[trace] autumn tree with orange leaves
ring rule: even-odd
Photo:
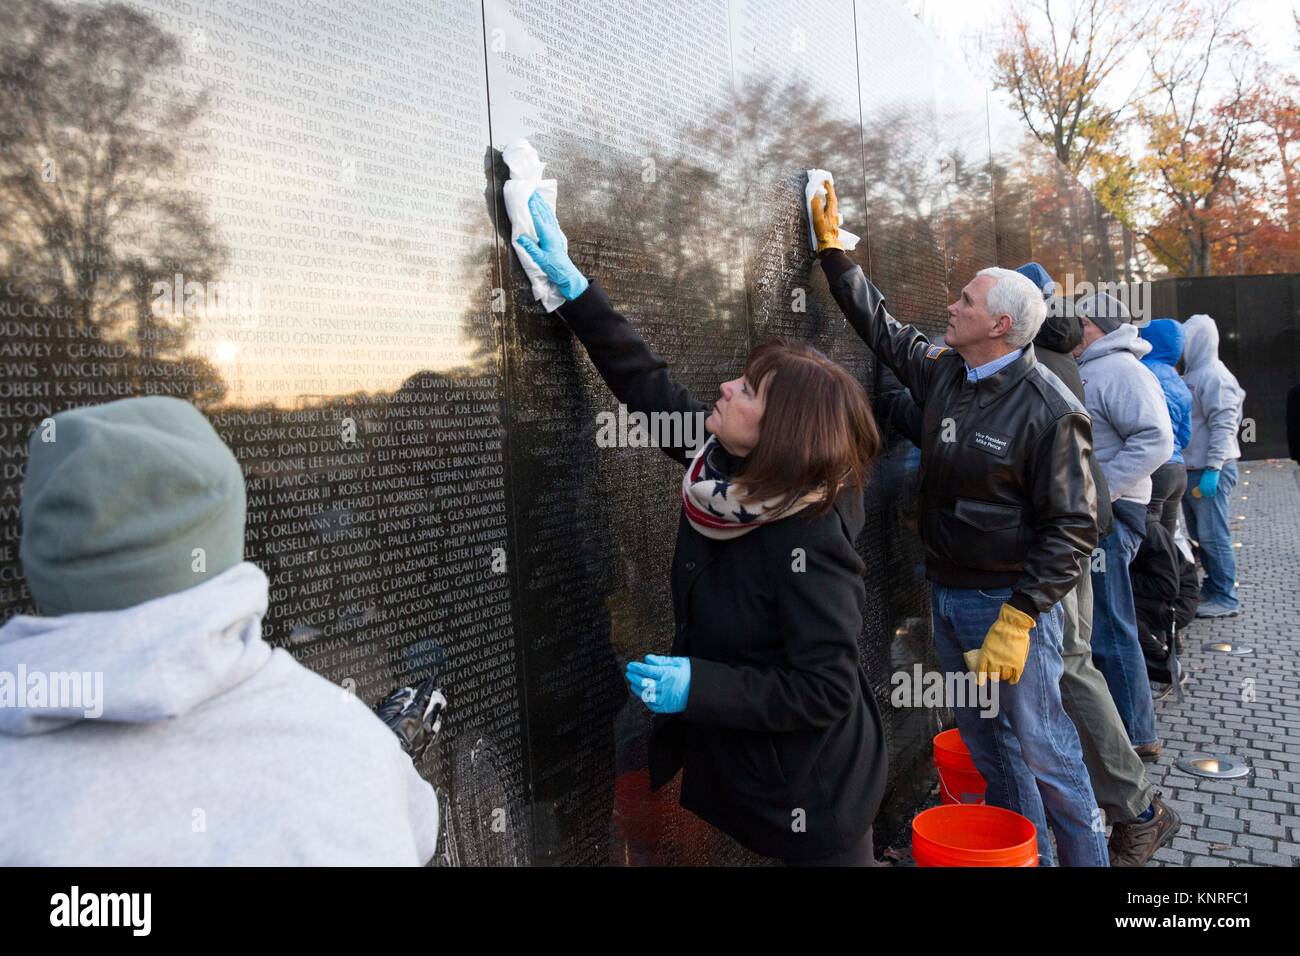
[[[994,39],[994,85],[1006,92],[1033,135],[1050,148],[1062,166],[1088,184],[1108,215],[1139,234],[1152,254],[1173,273],[1190,276],[1300,270],[1300,184],[1297,80],[1294,74],[1266,67],[1239,25],[1240,0],[1178,0],[1157,4],[1126,3],[1121,0],[1039,0],[1017,4]]]

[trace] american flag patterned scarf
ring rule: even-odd
[[[732,480],[723,463],[727,456],[715,436],[710,436],[687,468],[682,485],[682,503],[687,519],[696,530],[707,537],[719,540],[733,539],[769,522],[792,515],[821,499],[821,494],[810,493],[782,508],[780,499],[758,502],[747,501],[743,484]]]

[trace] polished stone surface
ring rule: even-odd
[[[249,508],[247,553],[273,580],[266,638],[367,701],[438,669],[452,705],[439,746],[420,768],[443,796],[446,827],[440,862],[455,864],[693,864],[762,862],[676,805],[676,783],[652,795],[645,776],[646,713],[620,679],[625,661],[671,646],[668,573],[677,521],[678,467],[654,450],[596,447],[597,415],[616,404],[562,323],[534,303],[510,246],[499,192],[507,172],[496,149],[527,135],[559,182],[558,212],[574,256],[702,399],[738,372],[749,347],[773,335],[814,343],[876,388],[876,364],[839,315],[807,246],[802,194],[805,168],[833,169],[847,226],[864,238],[856,253],[903,319],[939,334],[945,308],[979,267],[1040,257],[1051,268],[1102,260],[1109,240],[1058,221],[1085,222],[1088,198],[987,102],[949,53],[898,6],[876,2],[517,0],[294,4],[136,0],[108,11],[50,0],[9,0],[0,11],[0,469],[0,615],[32,610],[17,563],[19,493],[28,432],[60,408],[136,394],[174,394],[204,409],[246,469]],[[889,707],[890,674],[931,662],[928,601],[913,515],[917,452],[895,435],[868,491],[868,524],[859,545],[869,570],[861,655],[890,727],[891,785],[878,834],[898,832],[928,784],[929,742],[944,713]]]

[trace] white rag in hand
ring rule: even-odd
[[[818,251],[818,244],[812,221],[812,208],[811,203],[814,196],[820,196],[824,203],[827,195],[824,184],[828,181],[834,183],[832,173],[821,169],[809,169],[807,173],[808,180],[805,191],[805,202],[808,224],[811,250],[814,256]],[[845,251],[853,251],[859,240],[859,236],[839,228],[838,237]],[[837,225],[843,224],[844,218],[840,213]]]
[[[537,190],[552,209],[556,210],[557,184],[556,179],[541,179],[544,165],[540,160],[537,152],[526,139],[518,139],[503,150],[503,157],[510,171],[511,178],[503,184],[503,192],[505,205],[512,229],[512,244],[530,282],[534,298],[542,303],[547,312],[552,312],[566,301],[556,286],[517,241],[522,234],[537,242],[538,238],[528,203],[533,192]]]

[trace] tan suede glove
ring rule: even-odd
[[[838,203],[833,183],[827,179],[824,183],[827,195],[824,204],[820,196],[814,196],[810,203],[813,228],[817,243],[817,249],[819,253],[828,249],[844,249],[838,237],[839,229]]]
[[[1017,684],[1022,674],[1029,652],[1029,632],[1036,624],[1032,617],[1004,602],[1001,607],[999,617],[988,632],[981,648],[965,652],[963,656],[969,668],[976,673],[978,684],[982,687],[990,676]]]

